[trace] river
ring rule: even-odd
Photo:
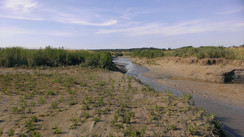
[[[194,94],[192,94],[193,98],[192,98],[194,102],[195,106],[204,108],[208,113],[214,113],[216,119],[220,121],[224,126],[223,130],[230,136],[240,137],[244,136],[244,108],[237,106],[231,105],[211,99],[202,97]],[[150,85],[148,86],[158,92],[168,90],[166,91],[171,91],[173,95],[178,96],[182,96],[183,92],[166,86],[168,85],[162,85],[156,82],[156,80],[154,79],[143,76],[142,74],[148,71],[148,69],[144,67],[135,64],[131,62],[128,58],[124,57],[113,58],[113,62],[118,65],[121,65],[125,67],[127,71],[126,74],[140,80],[144,85]]]

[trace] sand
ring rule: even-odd
[[[78,66],[64,67],[38,69],[0,68],[0,135],[5,136],[18,136],[22,135],[31,136],[67,136],[71,137],[82,136],[197,136],[213,136],[218,132],[214,126],[214,116],[207,114],[204,110],[196,108],[192,103],[187,96],[183,98],[174,97],[171,93],[157,93],[140,84],[135,80],[119,72],[115,72],[98,69],[93,69]]]

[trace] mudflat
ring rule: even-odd
[[[154,78],[161,84],[169,87],[178,89],[189,93],[193,93],[208,98],[216,99],[223,102],[239,106],[244,106],[244,100],[243,102],[244,94],[244,83],[223,83],[223,74],[231,71],[235,69],[244,69],[243,61],[226,61],[216,62],[212,65],[210,60],[210,64],[208,64],[209,60],[204,59],[196,61],[196,59],[190,58],[184,58],[166,57],[162,58],[146,59],[144,58],[131,58],[132,61],[140,65],[147,67],[149,71],[143,74],[147,77]]]

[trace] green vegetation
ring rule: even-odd
[[[62,48],[57,49],[55,48],[47,47],[44,49],[25,49],[17,47],[12,47],[14,48],[0,48],[0,66],[7,67],[30,67],[43,66],[47,66],[54,67],[59,66],[76,65],[83,64],[88,66],[104,68],[108,69],[112,69],[113,68],[112,57],[110,53],[111,52],[95,52],[83,50],[65,50]]]
[[[9,134],[9,136],[14,136],[15,130],[14,129],[10,129]]]
[[[218,47],[211,46],[201,47],[195,48],[190,46],[188,47],[184,47],[172,50],[158,50],[160,49],[154,50],[156,49],[150,50],[149,49],[133,51],[131,55],[133,57],[139,57],[152,58],[165,56],[182,57],[195,57],[199,59],[206,58],[218,58],[231,59],[244,60],[244,49],[243,47],[235,48],[228,48],[220,46]]]
[[[56,125],[54,129],[55,129],[54,135],[55,134],[61,134],[62,133],[62,129]]]

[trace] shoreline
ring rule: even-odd
[[[217,66],[205,66],[193,64],[190,65],[186,64],[176,63],[172,61],[168,61],[166,62],[159,59],[154,60],[154,64],[149,64],[147,63],[153,60],[146,60],[135,58],[129,57],[133,63],[138,64],[141,66],[148,68],[149,71],[143,74],[146,77],[153,78],[159,83],[163,85],[193,94],[201,96],[205,98],[215,99],[230,105],[234,105],[240,107],[244,107],[244,101],[243,103],[244,93],[244,84],[240,83],[224,83],[211,81],[204,79],[200,79],[205,75],[197,73],[203,69],[207,70],[208,78],[218,77],[219,73],[215,72],[219,70],[222,72],[234,68],[230,66],[226,66],[226,68],[221,70],[221,67]]]

